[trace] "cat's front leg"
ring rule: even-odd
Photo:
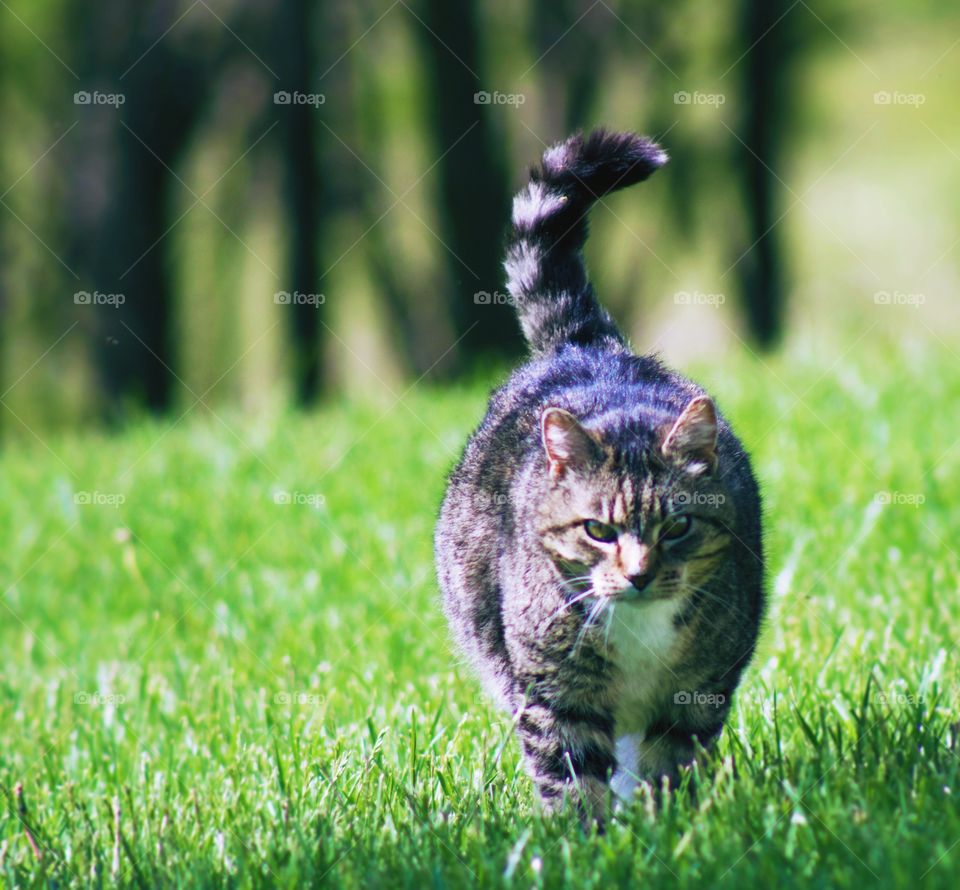
[[[637,770],[659,791],[665,778],[671,790],[679,787],[683,769],[694,764],[698,755],[711,748],[720,734],[726,712],[726,708],[721,712],[710,714],[698,714],[696,721],[671,718],[662,718],[649,726],[637,745]]]
[[[520,712],[517,728],[527,769],[536,786],[545,811],[556,811],[568,799],[576,802],[583,816],[602,823],[608,796],[608,779],[615,766],[612,717],[604,712],[587,709],[564,709],[548,704],[527,701]]]

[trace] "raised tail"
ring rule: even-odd
[[[582,250],[588,236],[587,213],[594,202],[606,194],[644,180],[667,161],[666,153],[652,141],[631,133],[611,133],[599,129],[586,137],[579,133],[545,151],[541,166],[532,170],[529,184],[514,196],[511,231],[504,264],[507,274],[507,285],[532,353],[544,353],[565,344],[596,345],[614,348],[625,346],[625,340],[608,313],[597,301],[587,276]]]

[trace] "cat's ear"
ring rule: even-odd
[[[708,396],[699,396],[690,401],[663,440],[661,447],[662,454],[669,460],[684,464],[690,473],[715,472],[717,464],[716,450],[718,427],[716,410],[713,402]]]
[[[548,462],[551,478],[560,478],[568,468],[576,469],[599,457],[599,447],[597,442],[572,414],[560,408],[548,407],[541,414],[541,435]]]

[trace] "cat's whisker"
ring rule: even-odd
[[[594,589],[591,585],[591,587],[567,601],[559,607],[558,612],[562,612],[568,610],[578,603],[588,598],[595,593]]]
[[[608,611],[608,616],[607,620],[605,638],[604,640],[605,646],[609,646],[609,641],[611,629],[615,618],[616,603],[612,603]]]
[[[600,616],[607,604],[606,598],[598,598],[589,611],[583,626],[578,634],[569,657],[575,657],[587,634],[593,625],[594,621]]]
[[[725,599],[709,589],[696,585],[685,584],[681,586],[691,593],[695,593],[707,599],[720,604],[727,608],[732,612],[746,619],[749,618],[749,614],[729,599]]]
[[[590,588],[563,603],[550,617],[544,626],[544,630],[548,629],[556,619],[560,617],[574,606],[594,594],[594,590],[591,586]]]
[[[564,586],[580,583],[592,580],[592,574],[586,574],[588,575],[577,576],[566,578],[563,581]]]
[[[547,809],[557,809],[577,785],[587,809],[604,809],[605,775],[632,774],[674,786],[700,732],[715,734],[717,716],[700,707],[684,711],[682,727],[648,746],[631,740],[673,719],[677,690],[695,690],[702,676],[728,674],[755,645],[764,608],[760,502],[748,459],[708,395],[651,357],[636,356],[594,295],[583,260],[587,211],[603,195],[646,178],[667,159],[661,148],[634,134],[599,131],[549,147],[535,176],[515,197],[506,259],[507,287],[533,356],[497,392],[450,479],[435,537],[439,578],[451,627],[487,686],[502,705],[528,717],[514,721],[527,766]],[[734,635],[738,648],[716,645],[713,632]],[[716,626],[700,640],[698,630],[708,621]]]

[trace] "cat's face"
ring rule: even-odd
[[[673,424],[654,436],[646,447],[623,452],[586,429],[571,415],[558,409],[547,409],[541,423],[549,477],[548,490],[540,506],[539,532],[542,543],[566,579],[571,596],[638,603],[687,596],[711,578],[732,540],[729,531],[732,505],[716,475],[716,413],[708,399],[696,399]]]

